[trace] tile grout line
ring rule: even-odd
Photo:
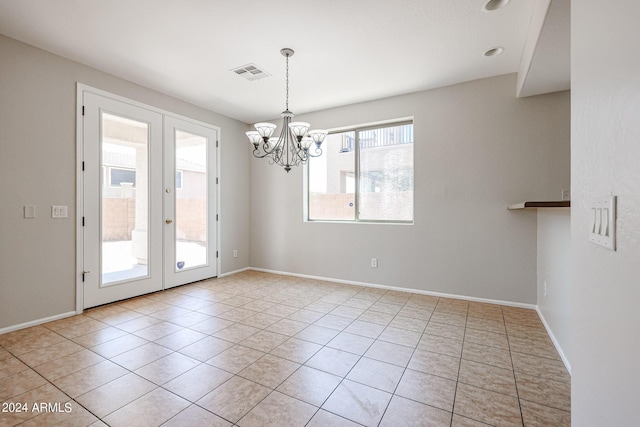
[[[459,383],[459,379],[462,362],[462,356],[464,349],[464,345],[466,338],[466,334],[468,318],[469,310],[469,304],[467,304],[467,309],[463,334],[462,346],[460,350],[460,355],[457,374],[456,379],[456,384],[454,392],[453,402],[451,414],[451,418],[450,427],[454,426],[453,425],[453,420],[455,412],[455,404],[457,395],[457,391]]]
[[[513,363],[513,358],[511,348],[511,344],[507,327],[506,328],[507,323],[504,314],[504,310],[502,310],[503,319],[505,327],[505,331],[507,338],[507,342],[509,350],[509,356],[511,363],[512,367],[512,371],[514,379],[514,383],[516,391],[516,395],[518,402],[518,408],[519,408],[522,425],[525,426],[524,418],[519,391],[518,383],[515,371],[515,367]]]

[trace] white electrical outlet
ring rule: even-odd
[[[377,268],[378,266],[378,259],[376,258],[371,258],[371,267],[373,268]]]
[[[233,257],[236,258],[238,257],[238,250],[236,249],[234,250],[233,251]]]
[[[563,189],[562,192],[562,199],[563,201],[567,201],[570,200],[570,190],[568,189]]]
[[[546,299],[548,294],[547,291],[547,283],[548,282],[544,281],[543,286],[543,294]]]

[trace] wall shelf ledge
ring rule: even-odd
[[[570,201],[566,200],[564,201],[528,201],[510,205],[507,206],[507,210],[531,209],[546,208],[570,208]]]

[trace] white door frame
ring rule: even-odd
[[[220,169],[219,141],[221,141],[221,131],[220,127],[184,116],[143,103],[77,82],[76,103],[76,314],[83,313],[84,293],[83,273],[84,269],[84,229],[83,225],[84,207],[84,181],[83,177],[84,163],[84,149],[83,136],[84,132],[83,113],[83,94],[87,92],[146,109],[168,116],[213,129],[217,132],[218,142],[216,146],[216,169],[215,174],[218,178]],[[221,247],[220,228],[220,221],[212,219],[211,223],[215,230],[216,238],[214,251],[219,251]],[[220,186],[216,190],[216,211],[209,214],[218,218],[220,202]],[[217,256],[215,261],[217,274],[220,275],[221,259]]]

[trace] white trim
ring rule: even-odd
[[[407,116],[398,118],[386,119],[378,121],[368,122],[352,125],[341,126],[333,128],[329,128],[326,130],[330,133],[335,133],[347,131],[354,130],[358,128],[383,127],[387,125],[392,125],[396,123],[415,122],[415,116]]]
[[[310,224],[336,224],[355,225],[359,225],[392,226],[411,226],[415,225],[415,221],[407,221],[403,222],[397,221],[378,221],[362,220],[358,221],[348,220],[320,220],[318,219],[314,220],[304,219],[303,223]]]
[[[250,267],[246,267],[244,268],[224,273],[217,276],[219,278],[221,278],[229,276],[246,271],[251,270],[253,269]]]
[[[0,329],[0,335],[22,329],[58,320],[76,315],[82,312],[76,312],[72,311],[70,312],[64,313],[44,318],[38,319],[23,323],[7,327]]]
[[[216,250],[218,253],[216,260],[217,266],[215,270],[219,278],[222,266],[222,257],[218,255],[222,252],[222,241],[221,237],[222,223],[223,219],[220,218],[221,194],[221,190],[222,186],[219,181],[221,176],[221,160],[222,132],[220,127],[216,127],[217,131],[216,152],[216,178],[217,186],[215,194],[216,194],[216,210],[215,214],[217,220],[215,221],[216,231]]]
[[[214,129],[220,132],[220,127],[213,124],[201,121],[185,116],[180,115],[170,111],[157,107],[106,91],[78,82],[77,83],[77,87],[78,93],[89,92],[104,97],[131,105],[139,108],[143,108],[157,113],[202,126]]]
[[[489,299],[436,292],[393,286],[346,280],[287,272],[258,268],[250,267],[244,270],[251,270],[275,274],[319,280],[359,286],[376,288],[433,296],[477,302],[529,309],[537,309],[537,305],[515,302]]]
[[[84,284],[82,280],[82,271],[84,271],[83,243],[83,231],[82,222],[84,202],[84,182],[82,166],[84,157],[83,146],[83,137],[84,133],[83,126],[83,100],[84,86],[77,82],[76,105],[76,258],[76,311],[79,315],[83,312],[84,300]]]
[[[536,310],[550,338],[554,345],[566,368],[569,374],[571,375],[571,366],[563,350],[552,331],[543,314],[537,305]]]
[[[305,162],[302,166],[303,183],[302,188],[303,205],[302,210],[302,222],[305,223],[309,222],[308,218],[309,216],[309,162]]]

